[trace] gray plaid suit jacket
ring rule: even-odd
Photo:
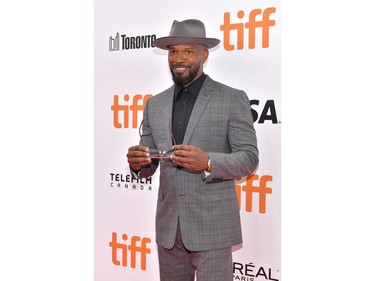
[[[202,178],[201,173],[175,167],[170,159],[163,159],[141,169],[140,177],[150,177],[160,164],[160,182],[157,201],[156,222],[156,241],[159,246],[170,249],[174,245],[178,220],[179,220],[182,238],[186,248],[192,251],[202,251],[228,247],[242,243],[241,225],[234,179],[253,173],[258,164],[258,153],[256,136],[248,97],[244,91],[238,90],[217,82],[207,76],[194,106],[184,138],[183,144],[193,145],[199,147],[208,153],[212,162],[212,172],[206,179]],[[149,99],[144,109],[142,144],[163,151],[169,151],[173,145],[168,123],[172,116],[172,111],[174,92],[173,86]]]

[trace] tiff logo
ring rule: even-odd
[[[115,95],[114,98],[113,105],[110,107],[113,112],[113,124],[115,128],[129,128],[130,113],[131,111],[132,128],[138,128],[138,113],[140,112],[142,113],[145,105],[148,99],[153,95],[149,94],[142,96],[141,94],[137,94],[133,96],[130,106],[128,103],[130,99],[130,95],[124,95],[123,98],[124,103],[120,103],[119,95]]]
[[[130,264],[131,268],[136,268],[137,253],[140,253],[140,263],[141,270],[146,270],[146,254],[151,253],[151,249],[147,247],[147,244],[151,242],[151,238],[142,238],[138,236],[133,236],[130,241],[130,245],[125,243],[121,243],[117,241],[117,233],[113,231],[112,236],[112,241],[108,243],[112,250],[112,261],[114,265],[128,267],[128,258],[130,254]],[[128,239],[128,234],[122,234],[121,239],[122,237],[122,242],[126,242]]]
[[[247,176],[245,185],[241,185],[237,184],[235,185],[237,197],[238,201],[239,209],[241,209],[241,200],[242,190],[245,194],[245,212],[252,212],[253,204],[253,194],[258,192],[259,202],[259,213],[264,214],[266,213],[266,198],[267,194],[272,194],[272,188],[268,187],[267,183],[272,181],[272,176],[268,175],[264,175],[260,177],[256,174],[252,174]],[[258,185],[253,182],[258,180]]]
[[[270,15],[276,11],[276,7],[270,7],[262,11],[262,9],[255,9],[250,12],[246,23],[231,23],[231,14],[228,12],[224,13],[224,23],[220,26],[220,30],[223,31],[223,45],[226,51],[232,51],[236,48],[241,51],[244,47],[245,35],[245,29],[247,29],[248,37],[248,49],[254,49],[255,47],[256,29],[260,29],[262,33],[262,48],[269,48],[269,30],[270,26],[275,26],[275,20],[270,20]],[[231,32],[234,31],[237,38],[236,44],[231,44]],[[241,10],[237,12],[238,19],[243,19],[245,16],[245,12]],[[257,20],[257,16],[261,16],[261,20]]]

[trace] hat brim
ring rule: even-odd
[[[198,44],[205,45],[208,49],[212,48],[216,46],[220,43],[220,39],[210,38],[186,37],[174,36],[170,36],[168,37],[162,37],[157,39],[153,42],[156,47],[166,50],[168,50],[170,45],[187,44]]]

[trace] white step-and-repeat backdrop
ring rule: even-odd
[[[95,95],[94,100],[95,122],[95,231],[95,281],[120,281],[158,280],[159,276],[154,224],[158,187],[158,173],[148,180],[132,181],[126,159],[127,148],[140,140],[138,130],[146,100],[172,85],[167,59],[167,52],[153,47],[153,40],[168,35],[173,21],[195,18],[205,22],[207,36],[221,39],[219,46],[211,50],[204,71],[215,80],[245,91],[249,97],[255,122],[260,154],[260,164],[256,173],[237,180],[236,185],[242,223],[244,243],[233,248],[233,280],[256,281],[281,279],[281,227],[280,222],[281,200],[281,92],[280,1],[266,0],[223,0],[207,1],[195,0],[180,2],[164,0],[152,1],[139,0],[135,2],[116,0],[95,0]]]

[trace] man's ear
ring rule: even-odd
[[[203,58],[203,64],[207,61],[209,54],[209,52],[207,48],[204,49]]]

